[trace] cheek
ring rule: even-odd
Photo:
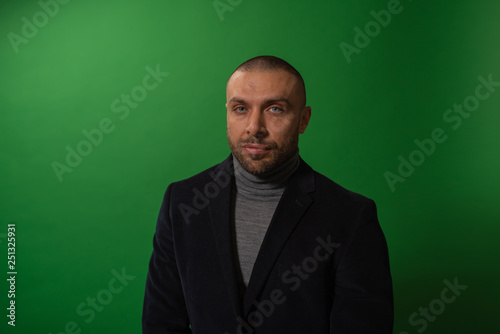
[[[282,148],[287,145],[286,144],[288,141],[288,139],[290,136],[291,135],[286,132],[282,130],[284,129],[279,129],[279,130],[271,132],[270,130],[269,134],[270,134],[268,138],[267,139],[272,141],[276,143],[280,149],[281,148]]]
[[[236,138],[240,136],[241,134],[241,124],[238,124],[238,122],[233,122],[229,120],[228,119],[227,126],[227,131],[228,135],[232,138]]]
[[[278,140],[282,142],[287,140],[290,136],[296,135],[298,129],[298,125],[291,121],[285,121],[281,120],[280,122],[271,122],[268,127],[269,132],[271,136]]]

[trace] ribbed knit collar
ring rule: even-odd
[[[243,168],[237,159],[233,156],[236,185],[238,193],[242,193],[253,194],[262,196],[280,194],[282,193],[290,177],[297,169],[300,163],[299,153],[298,150],[292,157],[287,160],[275,170],[263,175],[257,176],[250,173]]]

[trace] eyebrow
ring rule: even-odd
[[[275,98],[271,98],[264,101],[264,104],[272,104],[282,102],[290,106],[292,106],[292,104],[287,98],[283,97],[277,97]],[[245,100],[237,97],[232,97],[228,102],[228,104],[235,103],[243,103],[243,104],[247,103]]]

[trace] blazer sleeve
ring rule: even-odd
[[[351,226],[351,229],[344,242],[339,248],[335,278],[335,295],[330,317],[330,334],[360,333],[365,334],[392,334],[394,313],[393,306],[393,295],[392,282],[389,265],[388,251],[385,238],[378,222],[375,203],[367,199],[360,209],[358,217]]]
[[[170,334],[191,333],[188,314],[180,278],[177,266],[173,235],[172,221],[170,213],[170,201],[172,190],[171,184],[166,191],[160,211],[153,240],[153,251],[150,260],[146,283],[142,320],[142,326],[143,334]]]

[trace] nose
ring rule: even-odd
[[[265,121],[265,118],[263,114],[264,113],[259,110],[253,110],[250,114],[248,118],[247,129],[246,128],[247,134],[251,135],[255,137],[264,137],[267,133]]]

